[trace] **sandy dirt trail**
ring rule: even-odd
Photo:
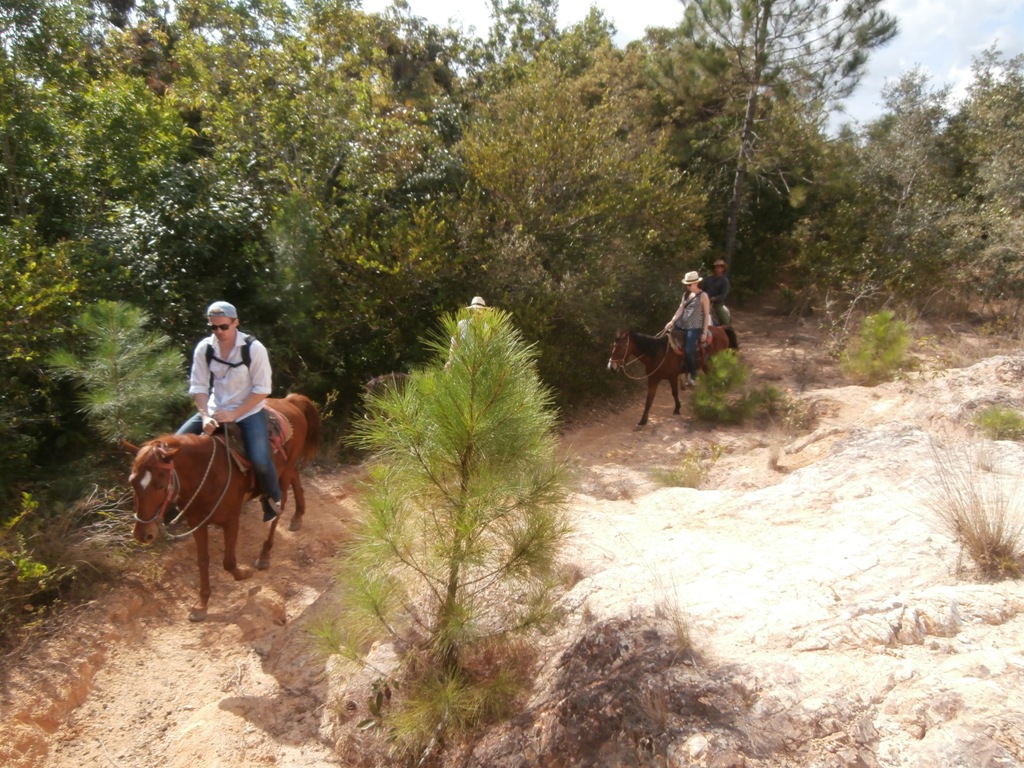
[[[41,647],[25,665],[7,673],[9,688],[2,702],[5,718],[0,764],[66,768],[154,765],[200,767],[251,765],[303,766],[341,764],[331,749],[318,741],[323,664],[312,647],[309,630],[323,610],[319,599],[332,582],[334,555],[346,536],[354,511],[349,499],[359,468],[349,467],[326,474],[306,473],[307,510],[302,531],[291,533],[283,523],[278,529],[270,568],[241,583],[218,567],[222,541],[218,531],[211,536],[211,611],[205,623],[191,623],[186,619],[196,593],[198,579],[192,538],[170,544],[154,555],[154,568],[162,572],[156,585],[127,584],[101,599],[69,626],[67,632]],[[256,501],[245,507],[239,545],[240,560],[255,560],[264,534]]]

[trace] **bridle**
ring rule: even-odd
[[[134,521],[143,525],[151,524],[163,517],[169,504],[173,501],[177,501],[181,488],[179,477],[172,461],[161,459],[153,463],[153,468],[168,471],[170,475],[166,488],[166,492],[159,509],[150,519],[144,520],[139,517],[139,493],[135,493],[135,510],[133,516]],[[183,533],[179,534],[165,533],[171,539],[185,538],[207,524],[222,501],[230,485],[232,476],[232,462],[229,452],[227,456],[228,468],[228,476],[220,496],[204,519],[198,525]],[[208,463],[203,476],[191,498],[184,506],[180,508],[177,514],[167,525],[175,524],[181,518],[198,496],[208,477],[216,456],[218,441],[211,436],[212,444],[212,449]]]
[[[609,358],[608,365],[609,369],[616,373],[621,372],[626,378],[639,381],[644,380],[658,371],[665,363],[668,358],[667,353],[662,359],[656,368],[648,373],[635,377],[629,374],[625,369],[628,364],[639,359],[641,355],[637,354],[632,359],[626,360],[631,343],[628,332],[621,337],[617,338],[613,344],[612,356]],[[616,360],[614,356],[620,340],[625,337],[625,348],[620,359]],[[658,334],[653,338],[659,338],[665,334],[664,330]]]
[[[139,515],[140,498],[137,490],[134,495],[134,511],[133,518],[135,522],[145,525],[152,523],[163,516],[170,502],[175,499],[180,488],[177,477],[173,467],[173,463],[169,461],[160,460],[154,463],[152,468],[156,469],[167,470],[170,474],[170,478],[166,488],[165,496],[159,508],[152,518],[144,521]]]

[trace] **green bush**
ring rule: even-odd
[[[773,424],[779,427],[784,434],[794,435],[807,431],[812,425],[813,417],[806,404],[792,397],[791,392],[785,392],[772,385],[766,385],[755,390],[748,395],[748,399],[751,410],[761,414]]]
[[[116,445],[123,440],[142,441],[164,426],[170,407],[187,399],[182,377],[181,355],[170,347],[170,340],[164,333],[145,330],[151,318],[146,311],[123,302],[99,301],[86,309],[75,319],[83,334],[83,350],[79,353],[65,349],[54,352],[46,359],[55,376],[73,381],[79,387],[79,400],[90,424],[109,443]]]
[[[861,384],[872,385],[891,379],[896,373],[907,366],[906,352],[911,340],[908,325],[897,318],[892,311],[884,310],[865,318],[853,343],[840,355],[840,369],[851,379]]]
[[[739,359],[734,350],[728,349],[717,354],[710,359],[709,370],[699,376],[693,399],[694,412],[698,419],[720,423],[740,423],[751,414],[753,405],[749,398],[742,394],[742,389],[749,377],[749,371]]]
[[[1024,415],[1015,409],[999,405],[993,405],[978,412],[972,420],[985,436],[997,440],[1021,440],[1024,436]]]

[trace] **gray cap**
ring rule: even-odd
[[[235,306],[225,301],[216,301],[209,306],[207,313],[207,317],[223,317],[237,319],[238,315]]]

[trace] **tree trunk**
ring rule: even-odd
[[[758,99],[757,86],[751,88],[748,97],[737,160],[737,164],[728,215],[725,243],[725,261],[731,267],[735,254],[738,226],[741,213],[750,153],[752,152],[753,131]]]

